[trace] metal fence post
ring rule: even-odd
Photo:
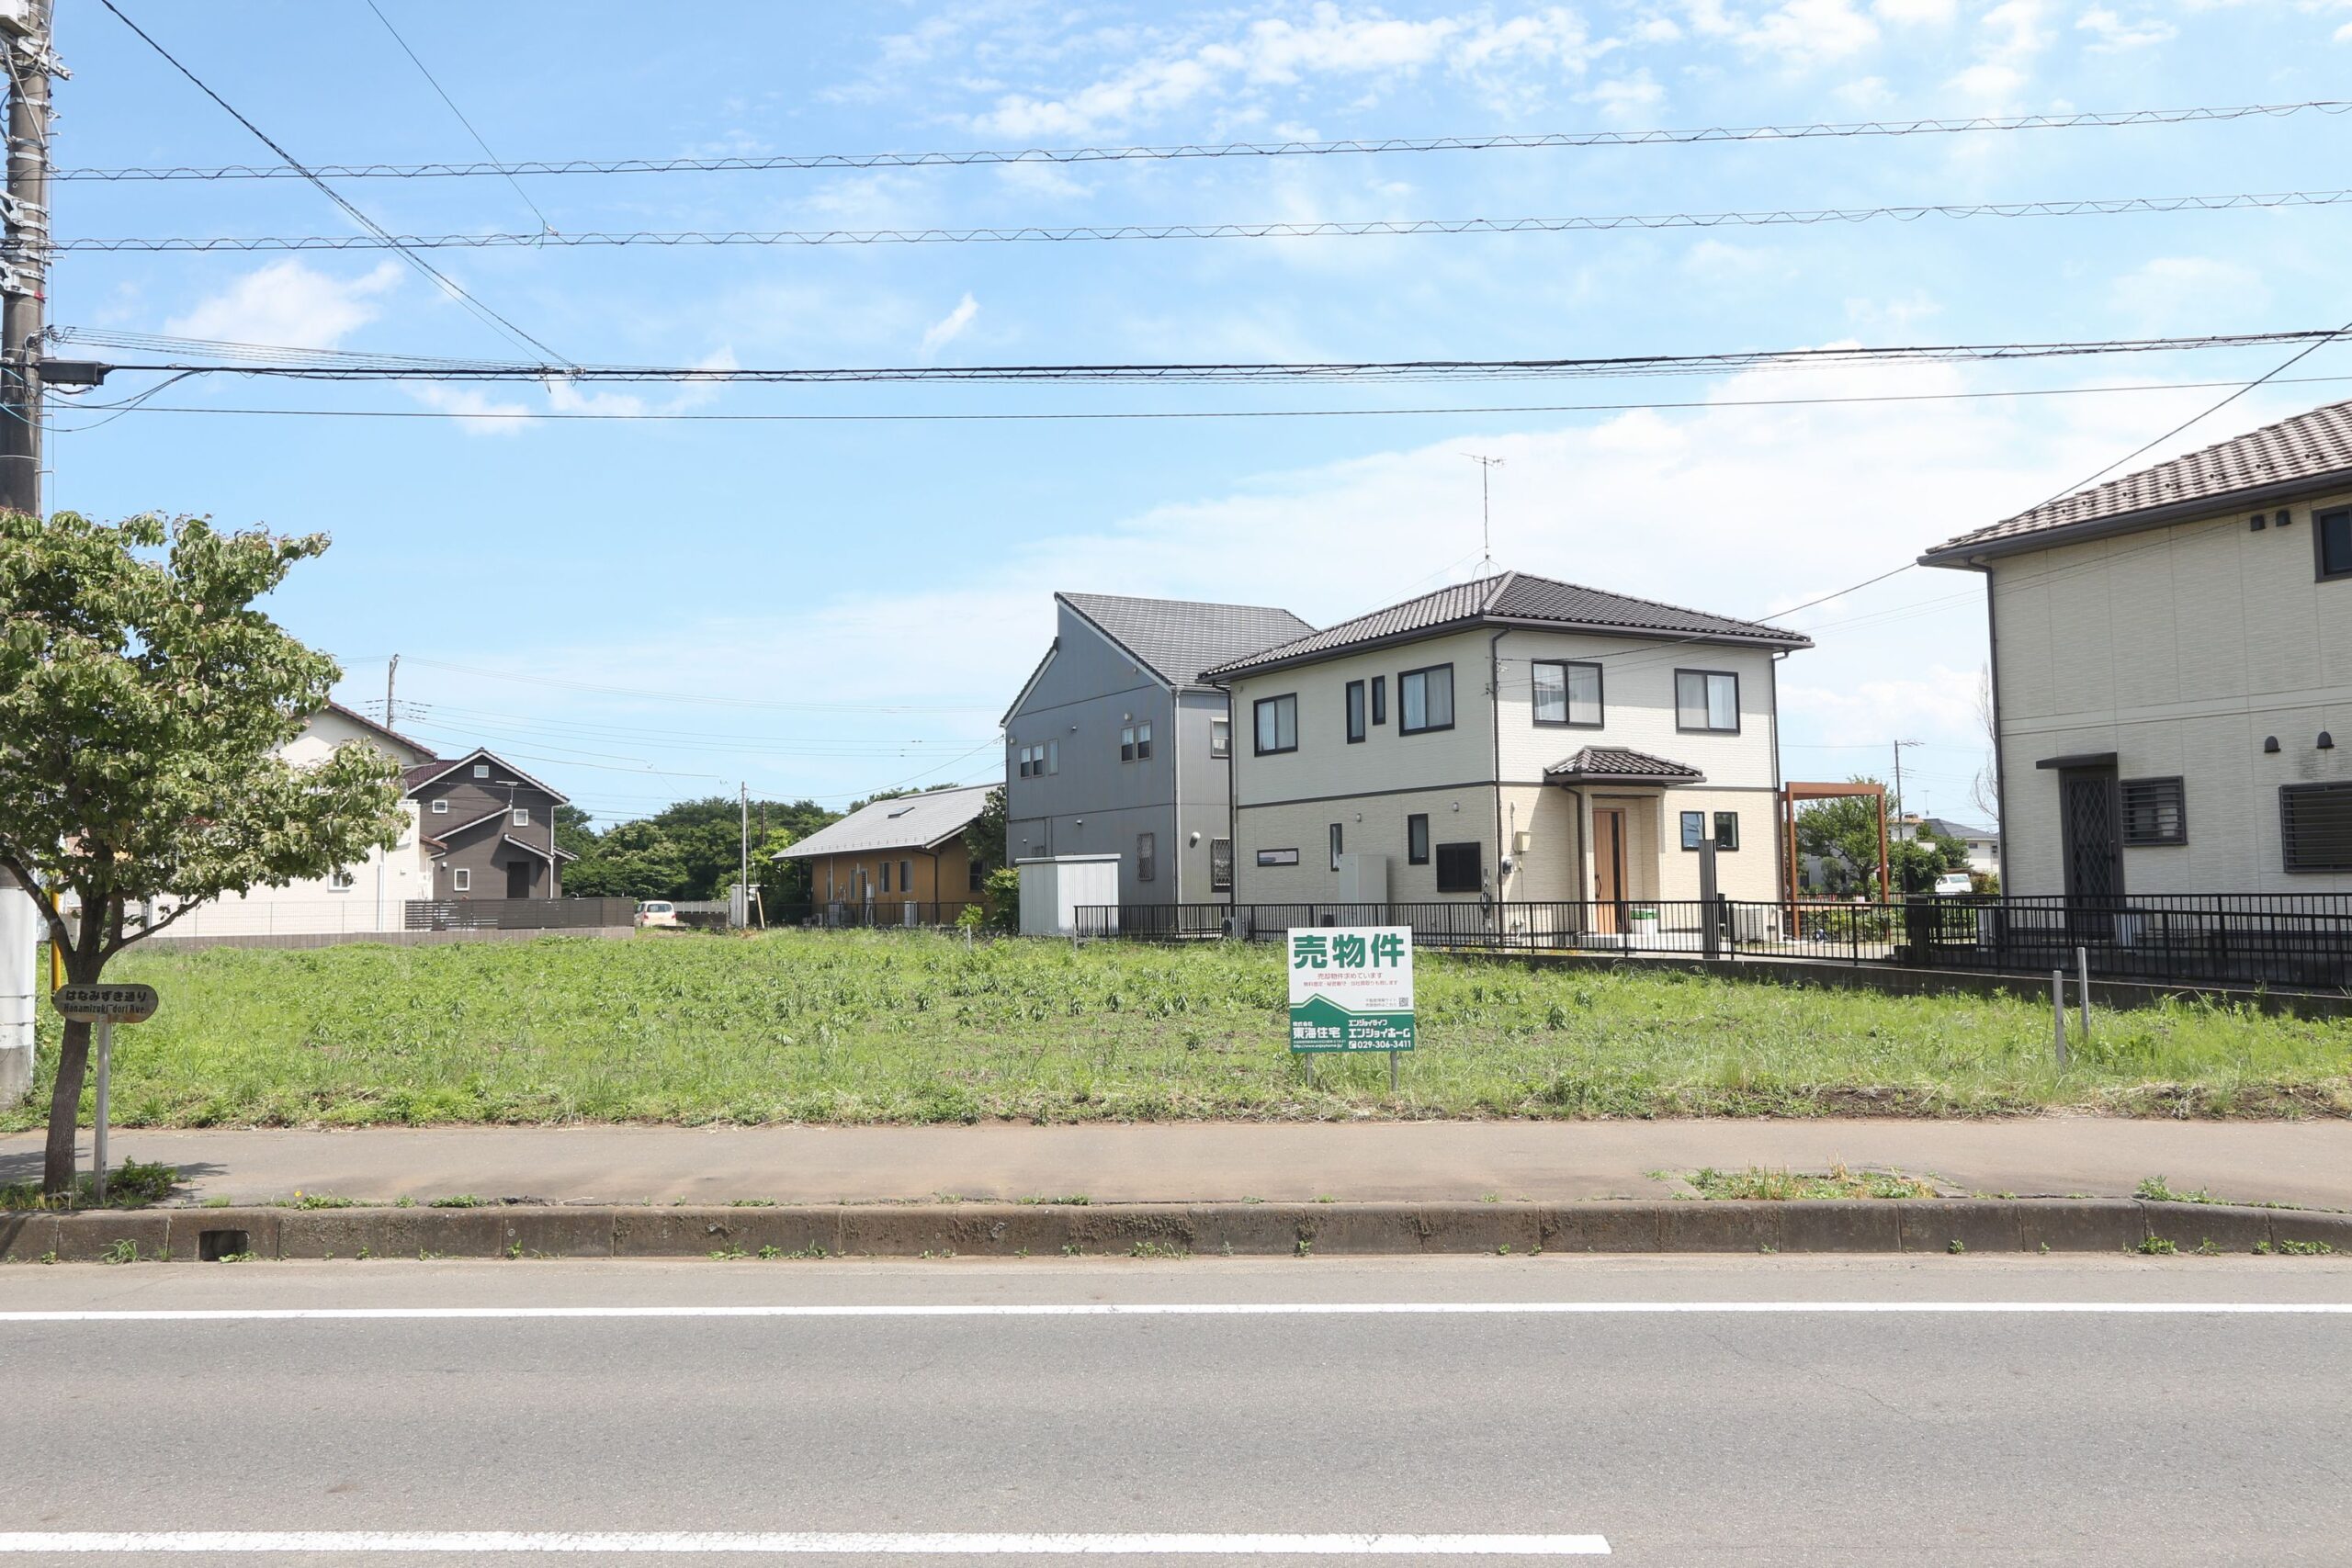
[[[2053,1040],[2056,1061],[2061,1070],[2065,1070],[2069,1065],[2064,998],[2064,976],[2063,969],[2052,971],[2053,1032]]]
[[[1702,956],[1710,962],[1722,957],[1722,935],[1716,921],[1718,889],[1717,845],[1712,835],[1702,834],[1699,845],[1700,916]]]
[[[2091,1032],[2091,997],[2086,946],[2079,945],[2075,948],[2078,979],[2078,998],[2081,1018],[2081,1033],[2086,1044],[2089,1041]]]

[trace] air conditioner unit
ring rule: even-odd
[[[38,21],[33,0],[0,0],[0,34],[22,37],[38,31]]]

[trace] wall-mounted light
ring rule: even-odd
[[[2331,732],[2323,730],[2317,737],[2316,745],[2317,749],[2323,750],[2335,749],[2335,743]]]
[[[2278,737],[2272,736],[2265,739],[2262,749],[2265,754],[2278,754],[2281,749]]]
[[[2275,513],[2273,524],[2275,527],[2282,529],[2288,527],[2292,520],[2292,514],[2290,511],[2282,509]]]
[[[2257,513],[2249,518],[2249,530],[2254,532],[2264,531],[2268,525],[2265,514]]]

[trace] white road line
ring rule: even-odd
[[[1607,1540],[1600,1535],[1228,1534],[1018,1534],[762,1532],[534,1532],[490,1531],[376,1532],[352,1531],[220,1532],[0,1532],[0,1554],[271,1553],[488,1553],[955,1555],[1491,1556],[1549,1557],[1610,1555]]]
[[[0,1324],[292,1321],[741,1318],[913,1318],[1184,1316],[1813,1314],[2352,1315],[2352,1303],[1932,1301],[1776,1301],[1601,1302],[1499,1303],[1225,1303],[610,1306],[500,1306],[0,1311]]]

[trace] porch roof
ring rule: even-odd
[[[1698,768],[1622,747],[1588,746],[1544,770],[1546,782],[1566,784],[1597,782],[1656,784],[1665,786],[1704,783],[1704,775]]]

